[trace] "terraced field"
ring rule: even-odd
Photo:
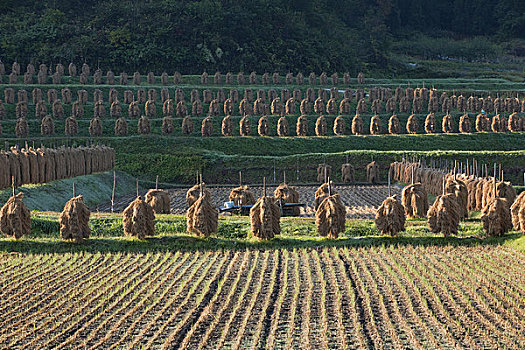
[[[0,301],[0,347],[7,349],[183,348],[200,349],[248,349],[252,348],[351,349],[375,348],[416,349],[468,349],[525,348],[525,279],[522,268],[525,263],[525,255],[519,251],[503,247],[417,247],[338,248],[148,253],[3,255],[0,261],[1,296]]]
[[[341,185],[334,188],[340,193],[347,210],[347,218],[360,219],[369,219],[374,218],[377,209],[388,195],[388,187],[383,185]],[[315,216],[314,201],[314,197],[317,186],[300,186],[296,188],[300,194],[300,201],[307,206],[301,209],[301,216]],[[185,197],[188,189],[170,189],[169,192],[171,199],[171,214],[185,214],[188,208]],[[234,186],[229,187],[225,186],[217,187],[209,186],[214,203],[217,207],[228,201],[229,193]],[[134,194],[117,198],[113,209],[117,212],[122,212],[135,198]],[[251,186],[250,189],[256,197],[262,196],[263,192],[262,186]],[[94,209],[103,212],[109,212],[111,208],[111,203],[106,203]],[[273,193],[275,186],[267,186],[268,193]],[[392,194],[401,193],[396,187],[392,187]]]

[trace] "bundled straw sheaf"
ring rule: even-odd
[[[376,214],[375,219],[375,223],[379,231],[384,235],[388,234],[394,237],[396,234],[405,230],[405,210],[402,204],[397,200],[396,196],[392,196],[387,198],[383,201]]]
[[[66,204],[59,218],[60,230],[61,238],[65,240],[72,240],[76,242],[80,242],[89,238],[90,234],[89,219],[91,214],[89,209],[85,204],[83,200],[83,196],[79,194],[79,196],[71,198]]]
[[[147,236],[153,236],[155,233],[155,214],[151,206],[147,203],[139,195],[123,212],[123,228],[125,236],[131,237],[135,237],[139,239],[143,239]]]
[[[168,192],[164,190],[158,189],[150,189],[145,196],[145,200],[147,204],[149,204],[155,213],[156,214],[170,214],[170,198]]]

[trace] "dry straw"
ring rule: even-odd
[[[388,127],[390,135],[391,134],[400,134],[401,130],[400,122],[397,116],[398,115],[392,115],[389,119]]]
[[[147,204],[151,206],[155,214],[170,214],[170,198],[168,192],[164,190],[158,189],[150,189],[145,196],[145,200]]]
[[[63,240],[72,240],[76,242],[80,242],[89,238],[90,234],[89,219],[91,214],[89,208],[85,205],[82,195],[71,198],[66,204],[59,218],[60,230],[60,235]]]
[[[31,230],[31,221],[30,212],[23,202],[23,193],[14,194],[14,184],[13,186],[13,194],[0,210],[0,230],[4,235],[18,239],[29,235]]]
[[[142,240],[148,236],[153,236],[155,233],[155,214],[151,206],[147,203],[139,195],[123,212],[123,228],[125,236],[131,237],[135,237]]]

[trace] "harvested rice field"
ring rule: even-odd
[[[525,345],[525,278],[523,271],[525,254],[508,247],[392,246],[388,247],[331,247],[304,249],[247,250],[144,253],[4,254],[0,261],[1,296],[0,309],[0,344],[3,349],[112,349],[116,348],[261,349],[268,348],[335,349],[439,349],[523,349]]]
[[[377,209],[388,195],[388,186],[382,185],[340,185],[333,188],[340,194],[342,201],[346,208],[347,218],[352,219],[374,219]],[[300,202],[306,205],[301,211],[301,216],[311,217],[315,216],[314,202],[315,196],[315,192],[318,186],[299,186],[296,188],[300,195]],[[169,189],[171,213],[180,215],[185,214],[188,208],[186,197],[187,188],[182,188],[178,189]],[[228,200],[229,192],[236,186],[209,186],[214,204],[218,207]],[[114,209],[115,212],[122,212],[136,197],[133,195],[119,197],[115,200]],[[263,190],[262,186],[250,186],[250,191],[252,191],[257,198],[263,194]],[[109,212],[111,208],[111,203],[106,203],[95,208],[94,211]],[[400,194],[398,187],[391,187],[392,194]],[[275,186],[267,186],[268,193],[273,193]]]

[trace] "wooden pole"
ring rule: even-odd
[[[390,168],[388,171],[388,196],[391,197],[392,195],[392,189],[390,185]]]
[[[497,179],[497,167],[495,162],[494,165],[494,178],[493,191],[494,199],[496,199],[496,195]]]
[[[155,189],[158,190],[158,187],[159,177],[160,176],[156,175],[156,182]]]
[[[12,194],[14,198],[15,195],[15,183],[14,176],[12,176]]]
[[[263,177],[263,196],[266,197],[266,177]]]
[[[75,184],[75,183],[73,180],[72,187],[73,193],[73,197],[76,197]]]
[[[331,196],[331,188],[330,179],[329,177],[327,178],[328,184],[328,195]]]
[[[136,180],[136,196],[139,197],[139,182],[137,177]]]
[[[113,214],[114,210],[114,200],[115,196],[116,180],[116,174],[114,170],[113,172],[113,186],[112,190],[111,205],[111,211]]]

